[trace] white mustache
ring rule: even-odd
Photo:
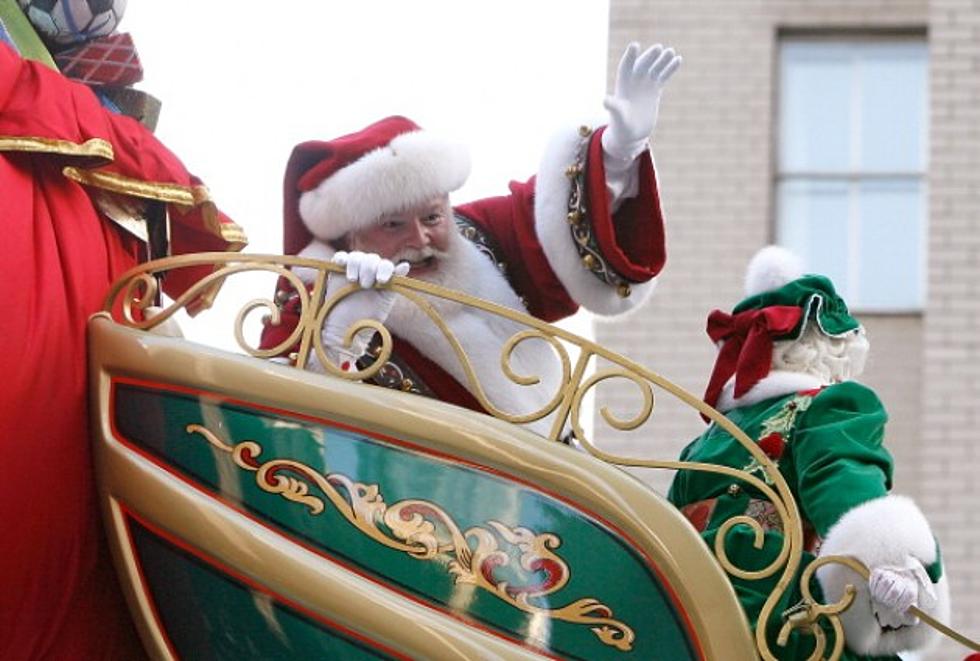
[[[403,262],[415,263],[423,261],[432,257],[440,258],[444,258],[449,255],[448,251],[443,251],[430,247],[419,249],[406,248],[401,250],[392,257],[391,261],[395,263]]]

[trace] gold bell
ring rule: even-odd
[[[587,254],[582,257],[582,263],[585,268],[591,271],[595,269],[598,264],[598,260],[591,254]]]
[[[406,378],[401,381],[400,388],[402,391],[409,392],[414,386],[414,382],[410,379]]]
[[[567,214],[567,219],[570,224],[576,225],[582,220],[583,216],[582,212],[578,209],[574,209]]]
[[[629,284],[625,283],[620,283],[617,288],[617,292],[618,296],[622,298],[628,298],[631,294],[631,288]]]
[[[581,125],[578,130],[580,136],[584,137],[588,137],[592,134],[592,130],[589,126],[585,125]]]

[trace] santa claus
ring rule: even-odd
[[[369,351],[366,341],[345,345],[344,334],[360,318],[382,321],[394,336],[395,350],[380,379],[384,384],[424,394],[476,410],[484,410],[451,345],[417,307],[381,286],[394,274],[404,274],[453,288],[550,322],[572,315],[580,306],[602,315],[622,314],[646,301],[665,262],[664,230],[659,193],[648,141],[656,122],[662,90],[682,62],[674,50],[657,45],[642,52],[636,43],[629,45],[620,63],[614,93],[604,100],[610,116],[608,126],[582,126],[557,134],[546,150],[536,176],[525,182],[511,182],[509,195],[452,206],[448,194],[462,186],[469,173],[469,157],[461,147],[438,138],[404,117],[389,117],[352,134],[325,142],[300,143],[291,154],[285,177],[285,252],[345,265],[347,281],[359,283],[363,290],[340,301],[328,317],[321,334],[329,359],[349,370]],[[559,363],[551,353],[532,342],[519,344],[510,359],[515,373],[540,377],[537,386],[521,386],[508,379],[500,367],[502,346],[521,328],[507,319],[448,301],[433,301],[453,335],[459,340],[493,408],[518,416],[537,410],[554,396]],[[285,288],[277,296],[282,312],[280,323],[264,328],[262,348],[280,345],[296,326],[298,297]],[[342,278],[330,278],[327,297],[347,284]],[[313,274],[300,270],[299,275],[310,280]]]
[[[803,517],[804,547],[800,572],[820,556],[852,556],[870,569],[869,582],[839,563],[819,566],[813,596],[831,604],[843,598],[847,584],[858,589],[853,603],[841,617],[847,645],[843,658],[897,659],[896,653],[925,647],[935,632],[907,610],[911,605],[942,621],[949,620],[949,598],[938,545],[924,516],[911,499],[891,493],[893,460],[883,445],[887,412],[873,391],[855,381],[863,370],[869,346],[864,329],[825,276],[802,274],[797,258],[775,245],[761,251],[749,265],[746,298],[728,314],[716,309],[708,318],[708,334],[720,349],[705,395],[705,402],[719,409],[769,456],[785,479]],[[727,556],[736,566],[754,572],[775,561],[784,544],[782,524],[773,506],[752,486],[718,473],[679,471],[668,494],[713,549],[722,524],[741,514],[755,519],[766,533],[762,548],[756,546],[755,533],[747,526],[737,526],[724,537]],[[731,434],[714,423],[682,451],[681,460],[723,465],[762,475],[762,468]],[[732,583],[753,626],[779,577],[779,573],[760,581],[733,577]],[[770,648],[782,659],[806,659],[813,650],[814,636],[793,632],[785,646],[775,645],[782,621],[773,617],[767,625]],[[802,600],[798,576],[774,612],[783,613]]]

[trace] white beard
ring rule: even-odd
[[[554,396],[560,384],[560,360],[541,340],[527,340],[517,345],[510,357],[510,368],[518,375],[539,377],[541,383],[531,386],[521,386],[511,381],[502,370],[501,358],[504,345],[512,336],[528,327],[500,316],[448,300],[422,295],[442,319],[469,359],[478,381],[490,403],[507,415],[522,415],[539,410]],[[422,278],[428,282],[451,288],[523,313],[528,310],[492,261],[456,232],[452,232],[449,248],[439,260],[437,271]],[[385,324],[391,331],[416,347],[421,353],[444,369],[475,396],[474,388],[448,340],[424,311],[410,300],[399,295]],[[545,435],[550,431],[551,415],[527,425]]]

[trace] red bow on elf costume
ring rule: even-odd
[[[762,309],[751,310],[731,315],[716,309],[708,316],[707,333],[714,343],[723,342],[704,396],[704,401],[712,406],[716,404],[724,386],[731,377],[735,376],[735,397],[740,397],[769,374],[772,357],[773,339],[789,334],[800,322],[803,309],[791,306],[774,306]]]
[[[734,396],[737,400],[770,374],[774,341],[799,339],[808,323],[814,323],[825,336],[840,337],[859,328],[861,324],[849,314],[846,304],[836,292],[830,280],[820,275],[806,275],[748,297],[737,305],[730,315],[717,309],[709,315],[706,330],[713,342],[722,344],[704,395],[704,402],[715,407],[726,384],[734,376]]]

